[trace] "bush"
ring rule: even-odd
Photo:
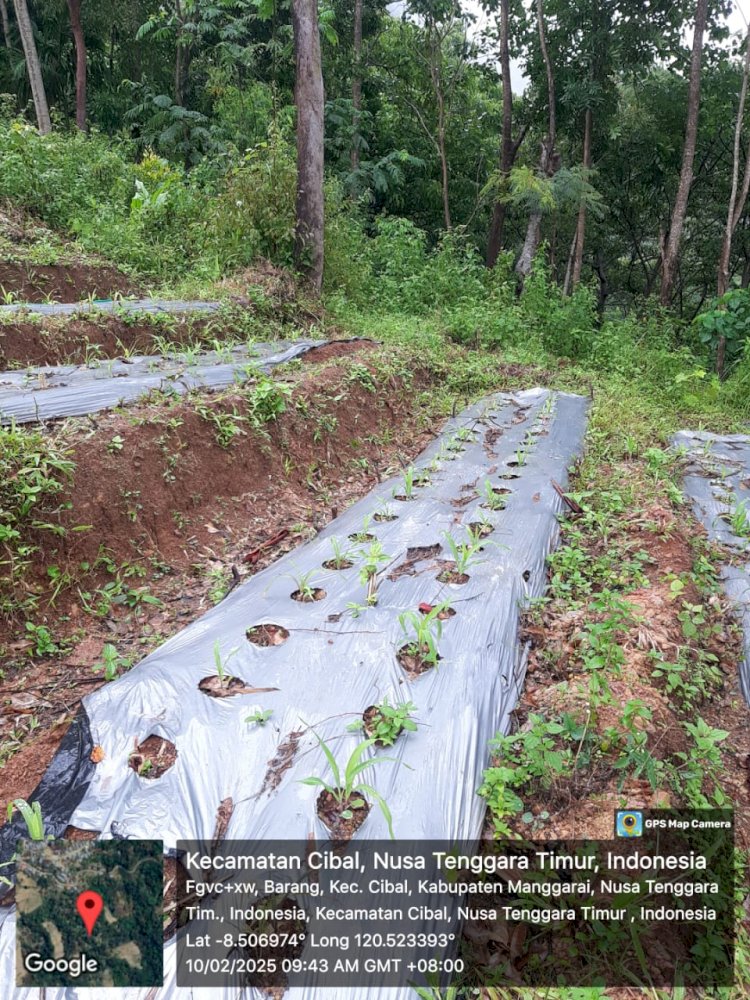
[[[227,174],[224,191],[213,201],[207,214],[207,230],[205,236],[205,249],[216,256],[223,269],[246,265],[259,256],[267,257],[277,264],[290,264],[293,258],[296,180],[296,161],[294,148],[272,127],[268,139],[246,152],[239,163]]]

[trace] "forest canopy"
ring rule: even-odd
[[[5,47],[0,54],[2,197],[21,204],[137,271],[166,275],[190,265],[218,275],[262,256],[323,275],[323,246],[313,256],[308,236],[323,225],[322,204],[301,224],[294,142],[307,141],[299,172],[314,171],[315,148],[324,156],[327,291],[370,301],[393,291],[399,308],[420,309],[474,294],[481,260],[520,290],[536,266],[566,300],[580,289],[595,318],[663,307],[690,331],[686,340],[723,373],[742,355],[750,278],[747,200],[750,178],[747,123],[748,46],[727,1],[537,0],[409,0],[397,4],[376,0],[295,0],[129,0],[114,6],[93,0],[0,0]],[[460,291],[431,281],[427,295],[414,286],[415,266],[434,253],[449,253],[466,280]],[[322,87],[310,96],[294,83],[306,58],[322,68]],[[36,124],[43,140],[20,123]],[[301,125],[321,118],[311,133]]]

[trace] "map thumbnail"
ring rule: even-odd
[[[18,910],[16,978],[17,986],[158,986],[163,982],[162,918],[163,844],[159,841],[108,840],[92,842],[63,841],[44,843],[24,842],[19,856],[16,897]],[[89,937],[76,903],[83,892],[100,897],[103,904]]]

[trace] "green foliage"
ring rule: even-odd
[[[382,746],[392,746],[402,732],[413,732],[417,730],[417,726],[411,717],[416,710],[416,706],[412,702],[400,703],[395,706],[390,705],[387,699],[377,705],[371,718],[366,725],[363,719],[358,719],[347,728],[351,731],[367,730],[369,736]]]
[[[413,655],[418,656],[426,663],[435,666],[440,658],[437,645],[442,635],[443,624],[441,616],[449,607],[449,601],[434,606],[427,614],[411,610],[401,613],[398,618],[402,630],[407,640],[407,651]]]
[[[726,349],[726,364],[732,364],[740,358],[750,337],[750,290],[739,288],[728,290],[721,298],[714,301],[709,309],[697,316],[694,322],[701,342],[708,347],[714,357],[720,340],[724,338]]]
[[[95,671],[102,671],[105,681],[112,681],[118,676],[120,672],[128,670],[132,664],[131,660],[118,654],[117,649],[112,643],[105,643],[102,650],[102,660],[91,668]]]
[[[54,438],[34,430],[25,430],[12,426],[0,428],[0,566],[3,570],[2,576],[7,584],[11,584],[21,576],[29,560],[38,547],[30,541],[29,535],[41,533],[60,534],[63,530],[56,521],[61,505],[59,499],[71,477],[74,467],[66,449],[57,443]],[[4,587],[0,584],[0,602],[5,602]]]
[[[328,792],[338,804],[344,807],[340,815],[345,819],[352,819],[352,809],[361,808],[365,803],[362,795],[368,795],[376,801],[386,821],[391,838],[394,838],[391,813],[386,801],[372,786],[362,781],[360,776],[366,769],[395,758],[379,756],[362,760],[363,756],[375,743],[374,739],[365,740],[356,746],[342,770],[326,742],[314,734],[329,764],[333,780],[331,785],[320,777],[314,776],[301,779],[300,783],[310,786],[319,787]]]
[[[34,841],[41,841],[45,840],[45,827],[40,803],[36,801],[30,804],[26,800],[19,798],[9,802],[7,809],[7,817],[9,822],[11,821],[15,810],[19,811],[25,823],[30,839]]]

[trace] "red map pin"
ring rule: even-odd
[[[89,890],[83,892],[77,897],[76,908],[86,928],[88,934],[90,937],[103,908],[103,899],[98,893]]]

